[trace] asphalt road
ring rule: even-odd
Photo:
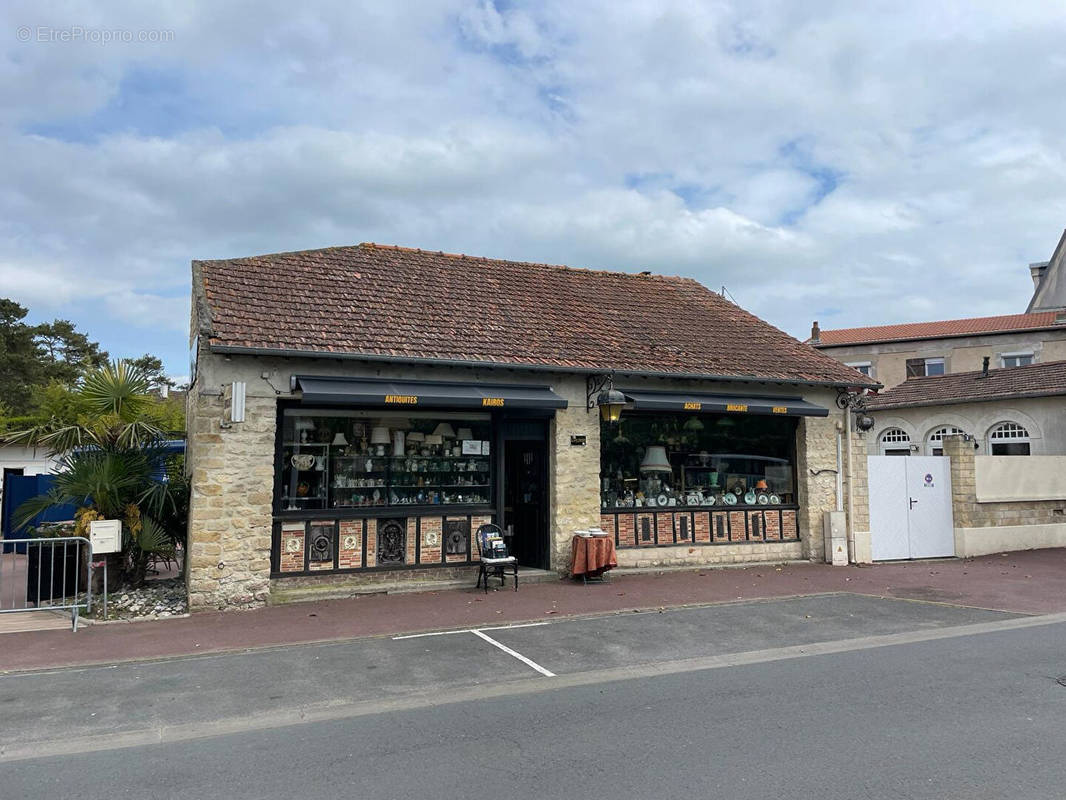
[[[630,798],[1062,798],[1066,792],[1066,689],[1055,680],[1066,672],[1066,623],[932,604],[837,595],[597,619],[485,632],[491,642],[468,633],[397,640],[384,639],[0,678],[0,795],[4,798],[389,798],[463,798],[488,794],[517,798],[569,798],[585,795]]]

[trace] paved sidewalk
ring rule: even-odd
[[[199,614],[189,618],[93,626],[71,633],[67,631],[41,631],[7,634],[0,637],[0,671],[32,669],[155,658],[440,629],[461,628],[534,620],[833,592],[850,592],[1033,614],[1066,611],[1066,548],[989,556],[976,559],[897,563],[863,567],[835,567],[811,564],[617,575],[609,583],[584,585],[567,580],[523,586],[518,593],[506,590],[483,594],[472,589],[393,595],[373,595],[350,599],[295,604],[241,612]]]

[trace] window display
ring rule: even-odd
[[[601,508],[744,506],[792,505],[796,502],[793,451],[797,421],[793,418],[671,413],[628,413],[616,425],[601,425]]]
[[[292,409],[283,412],[279,499],[278,508],[282,511],[366,508],[417,505],[486,505],[492,500],[491,424],[489,414],[418,413]]]

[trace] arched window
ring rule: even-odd
[[[880,438],[880,450],[882,455],[897,456],[906,456],[911,454],[910,436],[902,428],[895,427],[887,429],[883,432]]]
[[[965,432],[955,426],[943,426],[933,431],[929,436],[927,442],[927,454],[933,456],[943,456],[943,437],[951,435],[961,435]]]
[[[992,455],[1030,455],[1030,442],[1028,430],[1021,425],[1011,422],[1004,422],[993,427],[989,434],[989,450]]]

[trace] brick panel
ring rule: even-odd
[[[784,539],[798,539],[796,511],[792,510],[786,510],[782,512],[782,535]]]
[[[632,547],[637,545],[636,526],[636,515],[627,513],[618,515],[618,547]]]
[[[465,531],[468,537],[471,537],[476,529],[468,524],[468,519],[464,516],[454,516],[445,518],[443,529],[445,544],[449,541],[453,530]],[[465,553],[447,553],[446,558],[447,562],[465,562],[468,558]],[[476,542],[470,538],[470,548],[471,558],[476,561],[478,559]]]
[[[282,526],[281,539],[280,572],[301,572],[304,568],[304,547],[305,531],[303,523],[287,523]]]
[[[765,523],[765,538],[769,541],[777,541],[781,539],[780,511],[772,510],[764,513]]]
[[[344,520],[340,524],[338,547],[338,569],[345,569],[362,568],[362,542],[363,520]]]
[[[672,512],[657,512],[655,515],[656,519],[658,542],[660,544],[672,544],[674,541],[674,516]]]
[[[765,527],[764,514],[761,510],[748,512],[749,538],[752,541],[762,541],[765,537]]]
[[[336,525],[335,521],[327,521],[315,520],[309,524],[312,547],[317,535],[324,532],[331,537],[331,551],[336,548]],[[315,561],[308,557],[308,569],[312,571],[332,571],[334,568],[334,563],[332,558],[326,561]]]
[[[655,526],[653,514],[642,513],[636,515],[636,534],[638,546],[655,546]]]
[[[742,511],[729,511],[730,536],[730,541],[746,541],[746,512]]]
[[[713,540],[717,542],[729,541],[729,512],[721,511],[719,512],[711,512],[711,523]]]
[[[711,541],[711,518],[709,512],[698,511],[693,514],[694,522],[694,541],[699,542],[706,543]]]
[[[616,534],[615,515],[600,515],[600,529],[607,533],[609,537],[614,538]]]
[[[441,564],[443,550],[441,517],[420,517],[421,546],[420,555],[420,564]]]
[[[367,565],[372,567],[377,565],[376,547],[377,543],[377,519],[367,519],[367,535],[366,558]]]

